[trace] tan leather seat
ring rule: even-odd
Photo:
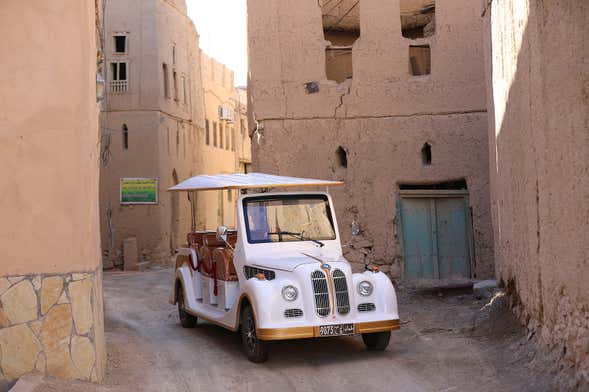
[[[215,264],[216,272],[216,276],[218,280],[227,281],[238,281],[238,278],[233,261],[233,250],[226,248],[216,248],[213,253],[213,259]]]
[[[233,254],[232,250],[228,248],[226,243],[216,237],[216,233],[210,232],[206,232],[201,235],[203,245],[198,247],[198,254],[200,261],[200,272],[206,276],[213,276],[212,268],[215,261],[215,272],[218,280],[222,280],[237,281],[237,276],[233,262]],[[227,242],[234,247],[237,241],[237,231],[228,232]]]
[[[212,269],[213,261],[213,253],[215,249],[224,247],[225,243],[217,238],[215,233],[205,233],[203,236],[203,245],[200,249],[201,257],[201,262],[202,266],[201,271],[204,275],[211,276],[213,275]]]

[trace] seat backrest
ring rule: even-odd
[[[213,248],[222,247],[226,246],[225,242],[221,240],[216,237],[216,233],[207,233],[204,237],[204,245],[210,248]]]
[[[198,231],[196,232],[191,232],[187,234],[187,242],[191,247],[198,246],[203,246],[204,244],[204,239],[206,235],[214,234],[214,232],[206,231]]]
[[[216,273],[217,279],[225,281],[237,281],[238,278],[233,261],[233,250],[226,248],[218,248],[213,251],[213,259],[215,263]]]

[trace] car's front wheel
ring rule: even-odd
[[[250,305],[246,305],[241,314],[241,334],[244,350],[248,359],[253,362],[258,363],[265,362],[268,358],[268,343],[259,339],[258,338],[256,332],[256,325],[255,318],[252,307]]]
[[[193,316],[189,314],[185,311],[185,304],[182,286],[178,285],[177,288],[177,303],[180,322],[183,328],[194,328],[197,324],[197,317]]]
[[[368,350],[373,351],[384,351],[387,347],[389,343],[391,334],[390,330],[385,332],[371,333],[362,334],[362,338]]]

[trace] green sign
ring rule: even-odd
[[[121,204],[158,204],[158,179],[142,178],[123,178],[120,182],[120,194]]]

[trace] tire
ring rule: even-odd
[[[371,333],[366,334],[362,334],[362,338],[366,346],[369,351],[384,351],[387,347],[389,343],[391,334],[390,330],[385,332]]]
[[[256,325],[255,318],[252,307],[248,304],[243,310],[241,316],[241,335],[243,348],[248,359],[255,363],[260,363],[265,362],[268,358],[268,343],[257,338],[256,331]]]
[[[196,327],[197,323],[197,317],[194,316],[187,313],[184,308],[184,300],[182,286],[179,284],[177,287],[177,303],[180,323],[183,328],[192,328]]]

